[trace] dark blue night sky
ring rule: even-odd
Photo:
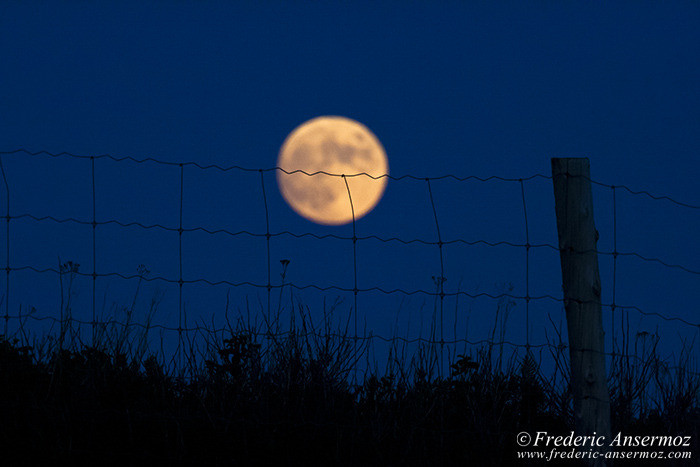
[[[698,206],[700,166],[700,6],[697,2],[592,4],[576,2],[265,2],[7,2],[0,6],[0,150],[100,155],[258,169],[273,169],[283,138],[300,123],[319,115],[344,115],[366,124],[386,147],[391,175],[502,177],[516,181],[443,179],[430,181],[442,240],[526,244],[521,178],[526,200],[530,243],[557,245],[552,183],[549,177],[551,157],[590,157],[593,180],[609,185],[623,185]],[[266,224],[262,185],[266,188],[271,233],[271,247],[272,284],[280,285],[283,258],[290,261],[285,280],[299,286],[354,288],[352,241],[296,235],[352,237],[352,226],[318,226],[297,216],[282,200],[272,171],[224,171],[184,166],[183,229],[222,229],[238,235],[184,232],[182,249],[183,279],[267,284]],[[616,190],[617,249],[685,267],[690,272],[626,255],[617,259],[615,303],[699,323],[699,209]],[[55,220],[24,217],[11,221],[11,267],[47,269],[69,260],[80,264],[80,273],[92,273],[92,227],[58,218],[92,221],[91,160],[19,153],[1,156],[11,192],[11,215],[52,216]],[[180,167],[100,158],[95,160],[96,220],[179,228]],[[445,245],[445,291],[525,297],[525,249],[518,246],[456,243]],[[441,275],[438,246],[367,238],[357,243],[358,288],[436,292],[433,278]],[[135,275],[139,264],[147,265],[151,277],[179,278],[179,248],[177,231],[100,224],[96,233],[96,272]],[[385,197],[373,212],[356,223],[357,236],[437,242],[437,230],[425,180],[389,180]],[[358,294],[359,332],[427,338],[437,305],[433,295],[371,291]],[[232,313],[257,315],[268,308],[266,288],[188,283],[182,288],[188,323],[221,324],[228,292]],[[462,296],[444,299],[443,339],[489,339],[498,299]],[[24,270],[11,273],[10,315],[34,306],[38,316],[56,316],[60,291],[57,274]],[[561,297],[558,251],[548,247],[530,249],[529,295]],[[272,290],[272,307],[290,311],[290,293],[316,313],[339,296],[338,321],[353,309],[353,293],[286,288]],[[178,325],[178,285],[153,279],[139,289],[138,319],[142,319],[153,296],[162,297],[152,322]],[[698,328],[629,311],[631,332],[659,333],[669,353],[680,339],[698,339]],[[97,313],[118,315],[132,298],[138,281],[109,276],[97,278]],[[600,251],[613,252],[613,189],[595,184],[594,199]],[[544,329],[563,320],[562,303],[547,298],[530,302],[530,342],[546,343]],[[79,275],[73,287],[75,318],[90,320],[92,298],[91,277]],[[515,298],[503,339],[525,344],[525,303]],[[612,303],[612,255],[600,255],[604,303]],[[606,344],[610,350],[610,308],[604,308]]]

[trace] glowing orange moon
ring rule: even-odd
[[[352,119],[336,116],[322,116],[310,120],[297,127],[285,140],[279,152],[278,164],[277,179],[283,197],[296,213],[316,223],[328,225],[340,225],[352,222],[353,216],[350,199],[354,208],[354,216],[356,220],[370,212],[378,203],[386,187],[387,177],[373,178],[361,174],[365,173],[375,177],[388,174],[388,161],[383,147],[377,138],[366,126]],[[345,175],[346,179],[328,174]],[[326,174],[306,175],[324,171]],[[298,170],[306,173],[289,173]]]

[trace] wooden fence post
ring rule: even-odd
[[[605,366],[604,341],[601,306],[601,286],[596,248],[598,233],[595,228],[590,173],[590,164],[588,158],[552,158],[552,170],[562,275],[563,290],[570,350],[571,384],[573,396],[576,435],[590,435],[605,436],[605,446],[597,448],[602,453],[610,449],[606,446],[610,441],[610,405]],[[588,464],[594,466],[611,465],[603,459],[590,459]],[[589,447],[581,450],[588,451]]]

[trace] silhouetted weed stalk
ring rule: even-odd
[[[507,352],[501,343],[513,303],[502,299],[497,305],[489,344],[463,350],[462,355],[448,349],[448,369],[440,371],[441,344],[420,343],[412,348],[404,341],[392,340],[384,367],[369,357],[369,340],[355,340],[350,331],[350,315],[340,299],[323,306],[322,317],[315,321],[309,308],[291,293],[287,306],[281,289],[275,315],[252,321],[249,302],[233,318],[226,303],[226,331],[185,334],[182,349],[185,368],[177,368],[163,349],[162,333],[159,347],[152,348],[150,322],[161,301],[157,293],[149,302],[144,326],[132,326],[137,301],[142,291],[139,279],[130,305],[116,308],[95,327],[94,341],[84,342],[72,319],[72,284],[78,265],[69,262],[61,265],[61,319],[58,334],[31,335],[22,319],[15,337],[0,336],[0,437],[4,452],[81,459],[104,459],[105,453],[132,463],[138,458],[215,464],[250,459],[260,464],[269,462],[351,465],[505,465],[515,461],[515,433],[539,430],[568,433],[573,425],[567,349],[560,327],[551,322],[553,371],[544,375],[533,352]],[[636,336],[633,356],[618,355],[611,360],[609,378],[614,431],[689,434],[698,439],[700,378],[692,373],[697,364],[686,343],[678,361],[671,363],[658,357],[659,336],[641,333]],[[149,274],[145,267],[138,269],[141,279]],[[366,362],[358,378],[357,371],[361,361]],[[433,342],[437,327],[430,327]],[[283,267],[282,281],[287,271],[288,261]],[[31,449],[39,443],[44,451]]]

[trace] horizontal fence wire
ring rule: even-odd
[[[522,178],[511,178],[494,175],[486,177],[474,176],[461,176],[450,174],[432,177],[418,176],[409,174],[398,176],[386,174],[376,176],[363,172],[351,174],[339,174],[320,171],[309,173],[302,170],[287,171],[280,167],[262,168],[249,168],[236,165],[224,166],[213,164],[203,165],[193,161],[179,162],[166,161],[150,157],[144,158],[137,158],[130,156],[123,156],[119,157],[107,154],[88,156],[65,152],[54,153],[42,150],[33,152],[23,148],[9,151],[0,151],[0,155],[10,155],[20,153],[33,156],[66,157],[81,159],[107,159],[117,162],[127,161],[140,164],[145,163],[152,163],[169,166],[191,166],[203,170],[235,171],[252,172],[272,172],[279,171],[289,174],[298,173],[308,175],[317,175],[321,174],[338,177],[344,176],[349,177],[365,176],[374,179],[386,178],[397,181],[407,179],[419,181],[432,180],[442,180],[451,179],[457,181],[467,181],[472,180],[485,182],[495,180],[511,182],[520,182],[539,178],[552,180],[552,176],[543,174],[535,174]],[[636,190],[624,185],[611,185],[588,178],[592,183],[603,187],[624,189],[633,195],[645,196],[651,199],[668,201],[679,206],[691,209],[700,210],[700,205],[679,201],[671,197],[663,195],[656,195],[643,190]]]
[[[48,215],[40,216],[28,213],[12,215],[9,219],[29,219],[39,222],[49,221],[60,224],[67,223],[72,223],[80,225],[116,225],[122,227],[137,227],[145,230],[158,229],[171,232],[200,232],[210,235],[222,234],[233,237],[245,235],[260,238],[289,236],[295,238],[311,238],[319,240],[332,239],[352,241],[354,237],[356,241],[374,240],[383,243],[389,243],[394,242],[406,245],[414,243],[433,246],[459,244],[470,246],[482,245],[491,247],[506,246],[521,248],[546,248],[556,251],[561,251],[558,246],[548,243],[531,244],[527,243],[522,244],[506,241],[471,240],[459,238],[450,240],[432,241],[421,239],[405,239],[397,237],[381,237],[376,235],[360,236],[353,237],[334,234],[326,234],[320,235],[309,232],[297,233],[288,231],[272,232],[254,232],[246,230],[232,231],[225,229],[209,229],[202,227],[193,227],[189,228],[171,227],[160,224],[145,224],[138,222],[126,222],[113,219],[98,221],[90,221],[71,217],[59,218]],[[678,269],[691,274],[700,275],[700,270],[694,270],[682,265],[669,263],[659,258],[647,257],[635,252],[607,251],[595,249],[588,250],[574,250],[575,253],[583,254],[593,252],[601,255],[634,257],[643,261],[656,263],[669,268]]]
[[[420,295],[435,297],[456,297],[461,296],[473,299],[484,298],[495,300],[507,298],[524,301],[529,300],[548,300],[561,303],[567,303],[564,298],[551,295],[525,296],[508,293],[493,294],[485,292],[471,293],[465,291],[449,292],[436,292],[423,289],[406,290],[399,288],[385,290],[380,287],[354,288],[331,285],[327,286],[321,286],[314,284],[299,285],[292,282],[287,282],[280,284],[271,284],[255,283],[247,281],[235,282],[224,280],[213,281],[205,278],[183,279],[183,280],[158,276],[145,276],[137,273],[128,275],[117,272],[95,273],[95,277],[115,277],[127,280],[139,279],[147,282],[158,281],[173,284],[203,284],[211,286],[218,286],[241,287],[246,286],[261,289],[280,289],[289,287],[298,290],[314,290],[322,292],[332,291],[354,293],[356,289],[358,293],[374,292],[386,295],[398,294],[407,296]],[[594,301],[576,300],[577,303],[584,304],[596,303],[605,308],[633,311],[645,316],[653,316],[666,321],[674,321],[682,323],[688,326],[700,328],[700,323],[695,323],[679,317],[669,316],[656,312],[648,312],[636,306],[605,303]],[[10,267],[8,271],[29,271],[40,273],[69,274],[53,267],[39,268],[31,266]],[[93,277],[93,273],[86,273],[72,270],[71,274],[86,277]]]
[[[481,245],[491,247],[507,246],[526,249],[526,283],[529,283],[529,251],[538,247],[560,252],[558,244],[530,243],[524,186],[524,182],[536,179],[552,180],[551,175],[537,174],[522,178],[510,178],[493,175],[485,177],[448,174],[435,177],[421,177],[413,175],[392,176],[387,174],[376,176],[367,173],[341,174],[319,171],[311,173],[300,170],[288,171],[279,167],[263,168],[249,168],[238,166],[203,165],[194,161],[172,162],[151,158],[118,157],[107,154],[87,156],[64,152],[56,153],[18,149],[11,151],[0,151],[0,155],[26,154],[30,156],[67,157],[92,161],[92,220],[28,213],[12,214],[10,210],[10,190],[4,168],[0,162],[7,195],[6,221],[7,231],[6,260],[5,333],[9,319],[61,322],[57,317],[9,313],[10,272],[29,271],[36,273],[69,274],[60,268],[45,268],[33,265],[11,266],[9,232],[11,220],[28,220],[36,222],[70,223],[92,227],[92,273],[80,272],[77,268],[69,273],[93,279],[93,321],[78,320],[68,315],[62,320],[82,325],[120,325],[126,327],[136,326],[145,329],[157,329],[181,333],[196,332],[221,333],[231,328],[212,328],[205,326],[187,326],[181,309],[178,328],[158,324],[131,322],[126,323],[115,320],[100,322],[94,316],[94,285],[97,278],[115,277],[126,280],[160,281],[178,285],[180,293],[179,304],[182,308],[182,287],[186,284],[202,284],[210,286],[249,287],[267,290],[269,311],[269,293],[274,289],[314,290],[322,292],[332,291],[354,293],[374,293],[393,295],[438,297],[442,301],[446,297],[484,298],[494,300],[510,299],[526,301],[528,309],[531,301],[546,300],[566,304],[564,297],[547,294],[531,296],[528,284],[525,296],[508,293],[471,293],[464,291],[449,292],[443,289],[444,277],[440,276],[436,290],[371,287],[358,287],[356,265],[354,287],[322,286],[315,284],[299,284],[283,280],[282,284],[272,284],[270,280],[270,239],[279,237],[308,238],[318,240],[331,239],[356,242],[376,241],[382,243],[417,244],[438,247],[442,266],[444,245],[459,244],[470,246]],[[352,237],[334,234],[319,235],[312,232],[270,231],[264,180],[262,184],[266,215],[266,232],[255,232],[246,230],[234,231],[200,226],[184,228],[182,222],[184,167],[192,167],[203,170],[237,171],[262,174],[268,172],[297,173],[309,176],[325,175],[345,178],[363,176],[375,179],[385,178],[396,181],[411,180],[426,182],[437,229],[437,241],[414,238],[384,237],[375,235],[359,236],[354,234],[354,215]],[[462,238],[442,239],[430,183],[442,180],[491,182],[495,181],[519,183],[525,217],[525,243]],[[99,159],[140,164],[151,163],[179,168],[180,183],[179,206],[179,226],[171,226],[113,219],[96,220],[94,164]],[[96,259],[95,227],[111,225],[123,228],[156,229],[179,234],[179,278],[96,271]],[[267,282],[216,280],[204,278],[184,278],[182,267],[182,234],[200,232],[210,235],[247,236],[267,239]],[[387,337],[376,334],[347,336],[324,332],[325,337],[372,341],[411,343],[434,345],[505,345],[529,350],[534,348],[562,350],[569,348],[562,344],[536,344],[530,342],[528,313],[525,345],[508,341],[453,339],[440,339],[412,338],[397,336]],[[614,257],[615,267],[618,257],[630,257],[694,275],[700,275],[700,270],[634,252],[618,251],[616,237],[613,251],[594,250],[576,251],[581,254],[593,252]],[[636,306],[616,303],[613,285],[613,303],[593,302],[612,310],[614,319],[614,312],[635,312],[642,315],[680,323],[700,330],[700,324],[683,318],[644,310]],[[634,190],[624,185],[612,185],[590,180],[594,184],[615,190],[622,189],[633,195],[644,196],[653,200],[670,202],[678,206],[695,210],[700,206],[643,191]],[[296,331],[260,333],[269,337],[283,337]],[[621,352],[615,352],[613,344],[613,352],[603,354],[613,357],[622,357]],[[639,357],[625,353],[625,357],[632,358]]]

